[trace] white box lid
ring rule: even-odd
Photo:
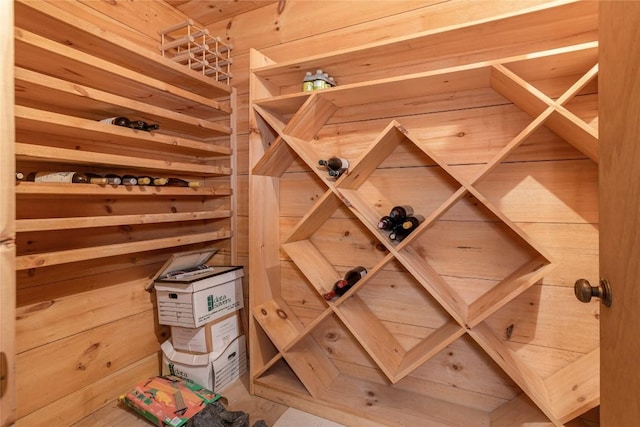
[[[166,291],[180,293],[195,293],[213,287],[230,283],[239,278],[244,277],[244,271],[242,266],[214,266],[211,270],[202,273],[190,278],[180,279],[172,278],[158,279],[153,283],[157,291]]]
[[[204,264],[219,250],[216,248],[205,248],[203,249],[179,253],[174,253],[158,272],[151,278],[151,282],[144,288],[148,290],[153,286],[154,281],[170,272],[196,267]]]

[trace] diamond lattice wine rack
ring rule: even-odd
[[[353,421],[401,425],[505,426],[534,420],[562,426],[599,403],[598,364],[597,307],[579,304],[572,296],[572,279],[585,272],[597,277],[597,42],[582,40],[563,47],[517,41],[509,52],[470,55],[477,62],[452,64],[451,59],[425,60],[422,70],[414,63],[393,70],[396,74],[380,78],[380,71],[357,73],[359,57],[375,57],[380,44],[298,61],[276,63],[257,51],[252,51],[252,120],[250,197],[251,283],[251,374],[253,393],[348,423]],[[402,242],[394,242],[376,224],[393,206],[410,204],[425,220]],[[335,88],[310,94],[300,92],[292,71],[322,66],[344,82]],[[322,296],[348,270],[360,264],[369,272],[344,295],[327,302]],[[349,171],[335,181],[316,165],[319,159],[337,155],[350,159]],[[528,17],[528,23],[550,19],[552,9],[542,9]],[[413,46],[426,45],[430,37],[444,37],[445,32],[416,36]],[[406,39],[385,43],[385,49],[404,46]],[[515,25],[513,17],[497,21],[493,25]],[[469,28],[449,29],[452,39]],[[565,12],[555,9],[554,20]]]

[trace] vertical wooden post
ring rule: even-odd
[[[232,131],[230,138],[230,146],[231,150],[230,165],[232,172],[230,179],[231,195],[230,200],[232,237],[231,238],[231,265],[237,265],[238,261],[238,252],[237,245],[238,240],[237,231],[238,181],[237,175],[238,173],[237,136],[237,119],[238,115],[237,108],[237,88],[232,88],[230,99],[230,104],[232,111],[230,119],[230,124]]]
[[[252,100],[263,95],[267,96],[271,95],[265,82],[260,81],[257,77],[251,75],[250,80],[249,121],[250,126],[249,145],[249,201],[250,205],[249,228],[249,278],[250,282],[249,291],[250,308],[271,298],[271,283],[280,283],[279,276],[280,263],[279,254],[279,182],[277,178],[266,176],[254,176],[252,170],[255,165],[264,154],[268,146],[263,140],[256,115],[252,105]],[[249,319],[250,378],[250,392],[254,394],[254,384],[253,380],[256,374],[265,364],[269,358],[259,351],[261,344],[256,322],[250,312]],[[254,67],[258,64],[270,60],[255,50],[250,51],[250,66]]]
[[[14,79],[13,2],[0,2],[0,16],[5,23],[0,30],[0,48],[2,63],[0,70],[2,81],[2,89],[0,93],[0,157],[0,193],[2,197],[0,204],[0,364],[0,426],[4,427],[13,424],[15,420],[15,323],[16,286],[15,271],[15,161],[14,156],[15,134],[14,105]]]

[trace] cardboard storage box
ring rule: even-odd
[[[244,275],[242,266],[215,266],[202,270],[190,271],[202,267],[207,267],[204,263],[212,256],[215,250],[209,250],[175,254],[160,271],[154,282],[157,298],[159,323],[164,325],[188,327],[193,328],[200,327],[206,323],[243,308],[242,279]]]
[[[217,392],[236,379],[247,371],[246,348],[246,341],[245,336],[241,335],[231,342],[221,353],[193,354],[177,351],[172,345],[170,340],[165,341],[161,346],[163,353],[163,373],[173,375],[188,381],[193,382],[211,390]]]
[[[175,326],[171,326],[171,341],[175,350],[186,352],[202,354],[215,353],[220,353],[235,339],[242,334],[242,330],[240,317],[236,311],[221,318],[217,319],[197,328],[188,328]]]

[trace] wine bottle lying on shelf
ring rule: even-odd
[[[137,179],[137,184],[141,186],[150,185],[151,185],[152,181],[153,178],[152,178],[148,176],[139,176]]]
[[[89,183],[101,185],[105,185],[108,183],[107,179],[94,174],[75,172],[32,172],[27,175],[26,179],[27,181],[47,183]]]
[[[125,127],[130,127],[130,121],[128,118],[124,117],[110,117],[112,118],[108,118],[100,120],[100,123],[112,124],[113,125]]]
[[[332,300],[334,297],[343,295],[365,275],[367,274],[366,267],[358,266],[346,272],[343,279],[339,280],[334,284],[333,289],[323,295],[326,300]]]
[[[182,179],[170,177],[165,185],[169,186],[184,187],[197,188],[201,185],[199,181],[190,181]]]
[[[106,178],[108,182],[108,184],[113,185],[118,185],[122,184],[122,177],[118,175],[109,173],[104,175],[104,178]]]
[[[140,120],[130,121],[130,127],[134,129],[141,130],[149,132],[150,131],[159,129],[159,125],[157,124],[149,124],[143,121]]]
[[[139,177],[138,178],[138,185],[144,186],[146,185],[161,186],[166,185],[168,180],[165,178],[156,178],[148,176],[141,176]]]
[[[389,236],[390,239],[399,242],[403,241],[408,235],[412,232],[424,221],[424,217],[420,215],[410,216],[406,217],[404,221],[400,224],[395,227],[391,232]]]
[[[118,126],[127,127],[138,130],[149,131],[160,129],[158,124],[148,124],[147,122],[140,120],[131,120],[126,117],[118,116],[120,117],[113,117],[101,120],[99,121],[102,123],[112,124]]]
[[[91,179],[93,179],[97,181],[92,181],[92,183],[98,183],[97,180],[100,180],[99,184],[101,185],[114,184],[113,180],[110,179],[103,175],[87,172],[88,173],[84,173]]]
[[[15,173],[15,177],[16,181],[21,181],[25,180],[26,177],[24,173],[22,172],[16,171]]]
[[[407,217],[412,216],[414,212],[412,207],[408,205],[401,205],[399,206],[394,206],[389,213],[389,217],[398,224],[404,221]]]
[[[380,218],[379,223],[378,221],[377,227],[382,230],[389,231],[393,230],[393,229],[397,224],[395,220],[389,216],[388,215]]]
[[[123,185],[130,186],[137,185],[138,183],[138,179],[136,176],[130,175],[123,175],[121,178],[122,182],[120,183]]]
[[[400,225],[405,221],[407,217],[412,215],[413,211],[412,207],[407,205],[401,206],[394,206],[390,211],[388,215],[381,217],[377,225],[379,229],[387,231],[393,231],[393,229]]]

